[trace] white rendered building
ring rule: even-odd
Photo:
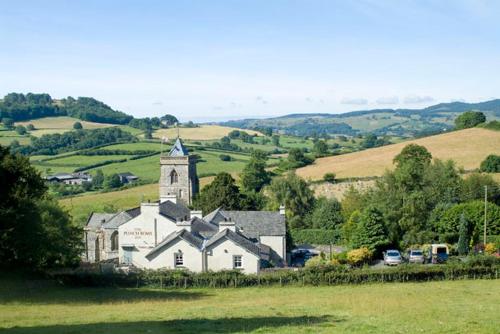
[[[267,261],[279,266],[284,264],[286,257],[286,233],[284,208],[278,212],[262,211],[231,211],[218,209],[204,216],[201,211],[189,210],[185,205],[191,203],[192,197],[198,190],[195,161],[178,138],[168,156],[161,156],[160,201],[152,203],[141,203],[140,207],[114,214],[106,214],[92,213],[87,223],[85,236],[86,248],[84,260],[90,262],[110,260],[117,262],[122,266],[131,266],[150,269],[177,269],[182,268],[195,272],[239,269],[246,273],[258,273],[263,263]]]

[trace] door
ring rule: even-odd
[[[123,253],[123,263],[128,265],[132,264],[132,249],[130,248],[124,248]]]

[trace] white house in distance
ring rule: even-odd
[[[284,207],[279,212],[261,211],[231,211],[218,209],[204,216],[201,211],[190,210],[185,205],[191,203],[192,197],[198,190],[198,180],[196,174],[196,161],[188,152],[179,137],[169,153],[160,157],[161,172],[160,183],[160,201],[143,203],[137,208],[113,214],[92,213],[88,219],[85,231],[85,240],[86,248],[83,260],[88,262],[111,261],[117,262],[121,266],[131,266],[150,269],[178,269],[182,268],[195,272],[241,269],[244,273],[258,273],[263,263],[269,261],[279,266],[284,265],[286,257],[286,233]]]

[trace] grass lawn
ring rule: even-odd
[[[423,283],[403,283],[324,287],[266,287],[262,288],[167,290],[137,289],[66,288],[35,281],[4,280],[0,283],[0,333],[35,333],[39,334],[80,333],[246,333],[497,333],[500,326],[497,307],[500,303],[500,280],[454,281]]]

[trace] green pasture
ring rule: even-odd
[[[422,283],[402,283],[336,286],[328,287],[280,287],[162,290],[154,289],[86,288],[69,288],[40,280],[12,279],[3,278],[0,285],[0,333],[11,334],[24,333],[48,334],[71,333],[76,334],[153,333],[373,333],[395,334],[400,333],[497,333],[500,326],[498,307],[500,303],[500,280],[471,280]]]

